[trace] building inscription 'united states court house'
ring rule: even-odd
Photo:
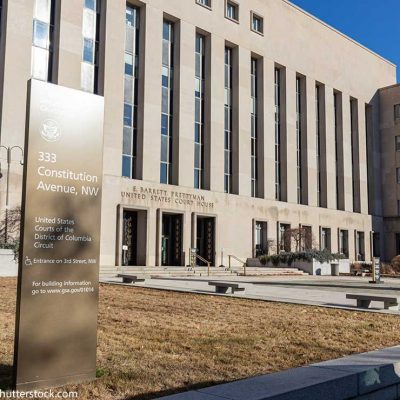
[[[125,202],[130,200],[132,201],[139,200],[151,203],[157,203],[161,206],[173,204],[179,206],[183,206],[191,208],[203,208],[212,210],[214,207],[214,203],[208,201],[204,195],[186,193],[170,190],[133,186],[131,191],[127,191],[121,192],[121,197]]]
[[[32,78],[104,96],[104,147],[101,244],[101,265],[109,268],[122,264],[134,266],[180,266],[189,264],[188,248],[196,248],[197,254],[215,265],[221,249],[242,259],[274,251],[290,250],[282,239],[289,228],[305,227],[313,238],[313,246],[341,253],[353,261],[369,261],[373,255],[389,259],[400,252],[400,142],[400,87],[396,83],[396,66],[285,0],[111,0],[70,0],[61,2],[44,0],[8,0],[1,10],[0,46],[1,130],[1,145],[24,145],[24,119],[27,98],[26,82]],[[55,174],[61,186],[74,187],[84,177],[72,166],[68,172],[49,167],[37,171],[47,179]],[[16,162],[11,164],[9,206],[16,207],[21,201],[22,167]],[[6,187],[4,178],[0,183],[0,206],[5,209]],[[51,110],[51,100],[41,107]],[[51,134],[53,128],[50,121],[46,129]]]

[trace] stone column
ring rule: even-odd
[[[315,96],[316,88],[316,81],[307,77],[306,84],[307,117],[307,147],[308,169],[307,171],[308,175],[308,205],[316,207],[317,205],[317,174],[316,133],[316,100]]]
[[[108,22],[106,25],[106,35],[108,39],[105,43],[105,57],[104,66],[105,70],[104,91],[105,108],[104,123],[104,147],[108,149],[104,153],[103,160],[104,173],[109,175],[122,176],[122,155],[123,133],[124,83],[123,74],[124,70],[125,34],[125,9],[126,5],[123,0],[107,1],[107,10]]]
[[[264,65],[263,76],[263,89],[260,93],[264,100],[263,119],[264,117],[263,143],[264,163],[263,174],[259,177],[263,176],[264,184],[264,196],[266,199],[275,200],[275,107],[274,84],[274,80],[275,66],[272,60],[264,58],[263,65]],[[275,233],[275,229],[269,228],[269,233]]]
[[[212,71],[211,76],[207,77],[210,87],[210,139],[209,144],[205,149],[205,153],[210,155],[210,189],[213,191],[224,192],[224,100],[224,56],[225,42],[222,37],[215,35],[211,35],[211,47]]]
[[[83,4],[82,0],[60,1],[60,13],[59,38],[55,54],[57,54],[57,61],[56,82],[60,85],[77,89],[81,89],[81,69],[83,41],[82,27],[83,19]]]
[[[144,40],[146,48],[140,59],[140,64],[143,72],[145,67],[145,73],[142,77],[143,83],[143,108],[141,120],[142,124],[143,140],[142,149],[138,149],[141,156],[141,171],[140,178],[147,181],[156,182],[160,182],[161,135],[161,92],[162,56],[162,42],[163,12],[147,3],[146,8],[145,27],[142,20],[142,29],[144,29],[145,40]],[[175,96],[180,95],[175,92]]]
[[[336,194],[336,165],[335,142],[335,125],[334,102],[333,88],[325,86],[325,115],[326,127],[325,138],[326,148],[323,150],[327,152],[325,156],[326,164],[326,207],[332,209],[337,209]],[[335,244],[338,241],[334,241]]]
[[[3,2],[3,14],[10,23],[4,23],[1,28],[3,34],[1,38],[2,49],[0,70],[1,78],[0,94],[1,110],[1,144],[5,146],[24,146],[25,138],[25,122],[27,95],[27,82],[31,76],[31,54],[33,30],[32,26],[33,16],[33,0],[20,0]],[[21,203],[22,179],[23,168],[18,161],[22,160],[22,153],[17,149],[13,149],[12,156],[13,162],[10,167],[9,196],[9,207],[13,208]],[[2,194],[1,199],[2,209],[5,209],[6,185],[6,178],[0,180]],[[4,148],[0,152],[1,158],[6,159],[6,152]],[[3,161],[3,175],[7,165]]]
[[[238,50],[238,104],[234,104],[233,113],[238,115],[237,144],[234,148],[233,159],[237,159],[236,165],[238,166],[238,170],[233,172],[238,176],[237,190],[233,192],[245,196],[251,196],[251,55],[250,51],[241,47]]]
[[[194,26],[183,21],[179,21],[180,29],[179,35],[181,39],[179,45],[179,56],[180,64],[176,66],[175,71],[176,79],[179,79],[178,87],[180,92],[176,93],[178,104],[178,111],[177,124],[175,124],[177,144],[174,148],[178,150],[176,167],[178,178],[178,184],[187,187],[194,187],[194,131],[195,109],[195,97],[194,93],[195,83],[195,42],[196,34]]]
[[[282,200],[292,203],[297,203],[297,166],[296,143],[296,72],[286,68],[284,87],[285,94],[281,100],[282,113],[281,130],[283,156],[282,159]]]

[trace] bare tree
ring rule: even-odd
[[[293,228],[285,230],[283,239],[287,245],[287,247],[294,248],[296,252],[313,249],[314,241],[311,229],[307,227],[299,227],[297,228]]]
[[[21,207],[16,207],[8,210],[7,212],[5,211],[2,213],[0,221],[0,240],[2,243],[19,241],[20,230],[21,224]],[[10,241],[9,239],[13,239]]]

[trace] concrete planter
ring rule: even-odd
[[[321,263],[315,259],[311,262],[305,261],[295,261],[290,267],[286,264],[281,264],[278,266],[282,267],[291,268],[289,267],[297,268],[313,276],[331,276],[332,271],[331,264],[334,263],[339,264],[339,273],[346,273],[346,274],[350,273],[350,261],[347,259],[339,260],[335,260],[331,262]],[[267,263],[267,267],[274,267],[271,263]]]
[[[5,249],[0,249],[0,276],[3,277],[16,277],[18,274],[18,262],[14,260],[14,254],[13,250]]]

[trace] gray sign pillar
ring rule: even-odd
[[[18,286],[14,364],[16,389],[29,390],[61,385],[96,378],[96,360],[101,203],[104,99],[98,96],[39,81],[31,80],[29,84],[22,209],[21,240]]]

